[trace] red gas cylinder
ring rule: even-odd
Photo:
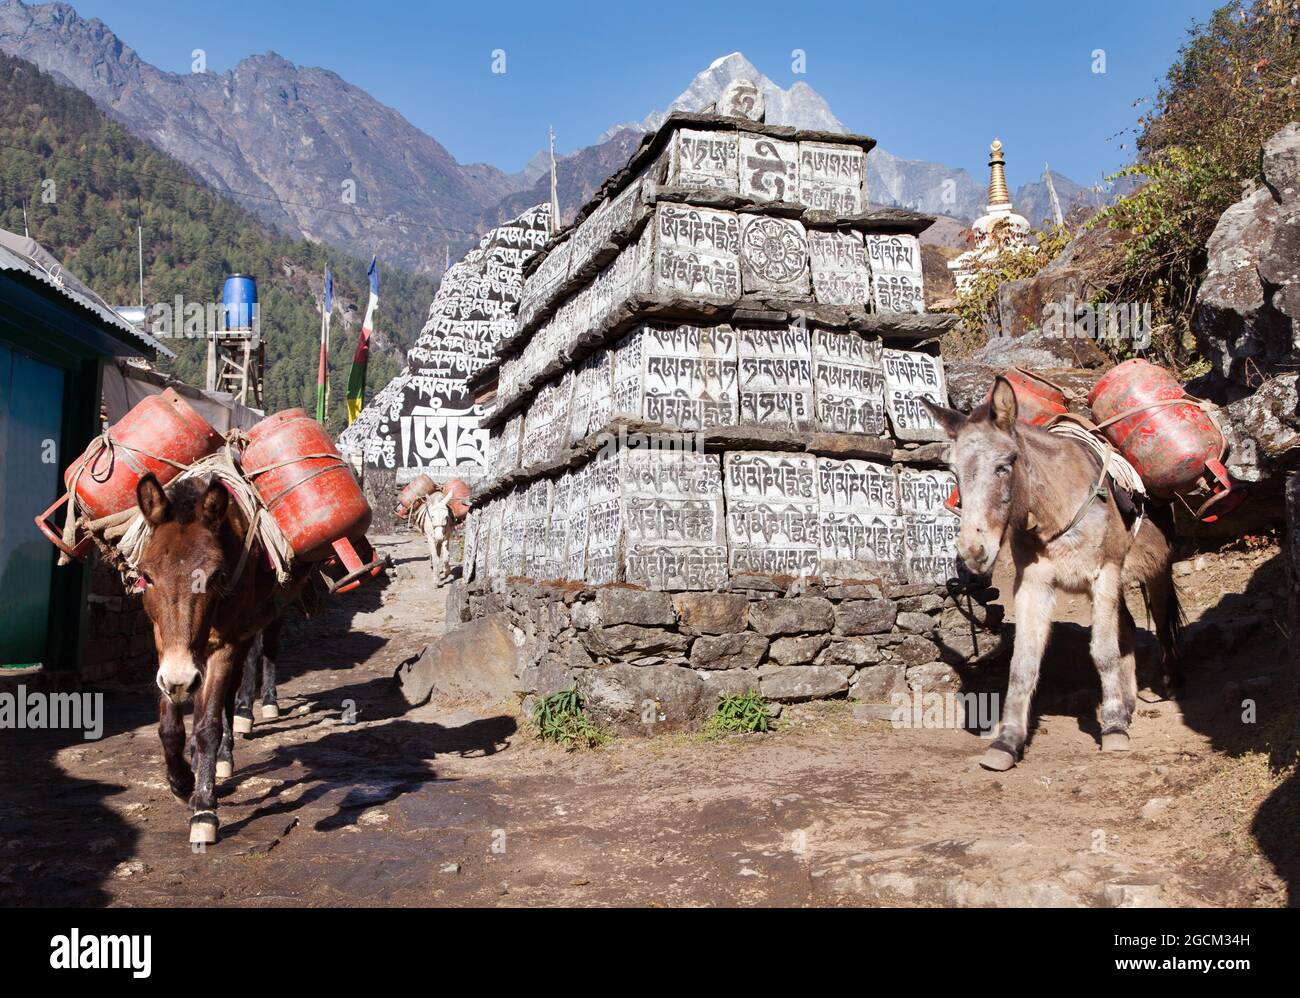
[[[348,574],[333,587],[336,591],[353,588],[352,584],[382,571],[384,559],[364,565],[352,542],[362,542],[373,513],[350,469],[344,462],[324,428],[301,409],[284,410],[261,421],[248,432],[249,442],[240,461],[245,475],[254,485],[300,561],[317,562],[337,554]]]
[[[142,400],[97,440],[64,472],[64,482],[70,493],[74,488],[81,510],[94,521],[136,506],[136,485],[150,471],[165,486],[186,466],[216,451],[224,442],[220,434],[171,388]],[[66,555],[82,557],[92,541],[85,535],[70,545],[52,531],[47,519],[70,498],[66,495],[35,519],[38,526]]]
[[[1140,358],[1122,362],[1096,383],[1088,399],[1094,419],[1112,445],[1131,463],[1152,495],[1165,498],[1186,494],[1208,485],[1212,494],[1196,513],[1210,523],[1227,508],[1220,503],[1230,493],[1242,498],[1241,492],[1235,492],[1221,460],[1226,442],[1200,402],[1188,397],[1173,374]]]
[[[442,491],[450,497],[448,507],[454,517],[458,520],[463,520],[468,512],[469,506],[467,502],[471,492],[470,487],[461,479],[450,479],[442,486]]]
[[[399,518],[405,519],[419,500],[427,497],[437,491],[438,487],[431,477],[426,474],[421,473],[399,491],[396,513]]]
[[[1066,399],[1063,392],[1058,386],[1044,378],[1019,368],[1011,368],[1001,375],[1011,384],[1017,400],[1019,420],[1038,426],[1046,425],[1056,416],[1067,412]],[[991,400],[992,392],[991,386],[985,401]]]

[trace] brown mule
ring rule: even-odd
[[[1096,488],[1100,466],[1083,444],[1017,420],[1017,398],[1008,380],[998,376],[989,402],[975,409],[970,416],[925,402],[953,442],[950,463],[958,478],[962,519],[957,545],[959,557],[974,575],[990,573],[1004,541],[1008,541],[1015,568],[1016,632],[1008,691],[1001,720],[980,765],[1000,772],[1018,763],[1027,737],[1030,704],[1050,630],[1057,590],[1089,594],[1094,608],[1090,650],[1102,684],[1101,746],[1104,751],[1126,750],[1137,693],[1133,619],[1123,599],[1124,586],[1137,581],[1144,586],[1161,647],[1166,687],[1176,683],[1181,613],[1172,574],[1172,519],[1167,509],[1154,508],[1133,526],[1127,523],[1111,490]]]
[[[214,843],[217,837],[216,787],[219,751],[229,737],[236,694],[254,638],[276,618],[276,578],[256,545],[240,568],[248,523],[221,483],[189,480],[174,485],[169,496],[151,473],[137,485],[137,502],[152,531],[139,560],[145,609],[152,623],[159,664],[155,680],[160,692],[159,730],[171,792],[191,807],[190,842],[198,846]],[[183,707],[194,701],[192,765],[186,765]],[[288,593],[291,599],[307,580],[305,572],[291,582]],[[233,770],[233,761],[223,758],[222,776]]]

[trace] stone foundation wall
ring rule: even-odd
[[[449,624],[503,612],[513,625],[521,651],[517,690],[528,697],[577,686],[595,721],[622,733],[650,734],[696,727],[712,714],[720,697],[753,689],[777,704],[836,697],[887,704],[894,693],[956,689],[960,680],[955,667],[988,655],[998,646],[1003,612],[993,588],[958,596],[928,585],[871,584],[824,586],[754,577],[738,579],[730,591],[665,593],[618,586],[515,583],[498,591],[468,591],[458,582],[448,597]]]
[[[119,574],[92,554],[89,566],[90,575],[89,618],[80,678],[87,682],[113,681],[130,682],[148,678],[156,669],[156,654],[151,625],[139,596],[125,593]]]

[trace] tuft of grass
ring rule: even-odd
[[[742,694],[729,694],[722,697],[714,714],[705,725],[704,732],[707,738],[717,738],[731,732],[768,732],[773,719],[767,708],[764,698],[756,691],[751,689]]]
[[[570,750],[578,748],[593,748],[609,742],[609,735],[595,724],[588,716],[581,698],[575,686],[537,699],[530,722],[534,731],[540,739],[561,745]]]

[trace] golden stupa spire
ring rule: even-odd
[[[990,155],[989,164],[991,171],[988,193],[988,202],[989,206],[1000,205],[1010,205],[1011,201],[1005,179],[1005,162],[1003,154],[1003,147],[1000,139],[995,138],[990,147]]]

